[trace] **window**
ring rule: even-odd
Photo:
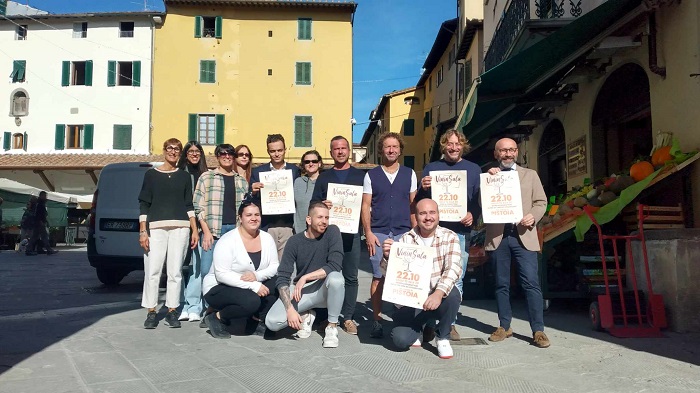
[[[11,116],[17,117],[24,116],[28,116],[28,97],[26,92],[22,90],[18,90],[12,94],[11,101]]]
[[[311,85],[311,62],[296,62],[296,85]]]
[[[448,113],[450,113],[451,114],[453,110],[453,92],[452,88],[449,92],[449,102]]]
[[[88,22],[80,22],[78,23],[74,23],[73,26],[73,38],[87,38],[87,36]]]
[[[472,81],[472,60],[470,59],[465,62],[464,69],[464,78],[463,87],[464,93],[465,95],[471,85]]]
[[[120,22],[120,30],[119,37],[122,38],[129,38],[134,37],[134,22]]]
[[[212,16],[196,16],[195,19],[195,38],[215,38],[219,39],[222,38],[223,17],[219,16],[214,17]]]
[[[430,114],[430,112],[425,112],[424,115],[423,124],[424,128],[427,128],[430,124],[429,118]]]
[[[16,29],[16,34],[15,39],[18,40],[26,40],[27,38],[28,25],[18,25]]]
[[[131,150],[132,142],[132,125],[113,125],[113,149],[118,150]]]
[[[436,87],[439,87],[443,80],[444,69],[444,65],[441,65],[439,71],[438,69],[437,78],[437,82]]]
[[[77,85],[92,86],[93,68],[93,62],[89,60],[87,61],[78,61],[74,62],[68,61],[63,61],[62,68],[62,86]]]
[[[214,145],[223,143],[224,135],[225,116],[222,114],[189,114],[188,139],[191,140],[198,140],[201,144]]]
[[[413,156],[408,155],[404,156],[404,166],[405,166],[411,169],[415,169],[415,157]]]
[[[272,69],[268,69],[268,76],[272,76],[273,75],[273,71]]]
[[[407,119],[403,120],[403,126],[404,136],[413,136],[415,135],[414,131],[415,125],[415,120],[413,119]]]
[[[107,86],[140,86],[141,70],[141,61],[126,62],[120,61],[108,61],[108,67]]]
[[[12,148],[15,149],[24,149],[25,147],[25,142],[24,144],[25,139],[23,134],[21,133],[15,133],[12,138]]]
[[[200,60],[200,77],[199,79],[200,83],[216,83],[216,61],[212,60]]]
[[[18,83],[25,82],[26,68],[26,60],[13,60],[13,70],[10,76],[12,83]]]
[[[268,37],[271,37],[269,38],[273,37],[273,32],[274,31],[270,30],[268,32]]]
[[[56,124],[55,141],[55,150],[72,149],[93,149],[94,124],[74,125],[70,125]]]
[[[298,40],[312,40],[312,35],[311,30],[312,20],[309,18],[298,18]]]
[[[450,70],[452,66],[455,61],[455,49],[454,44],[450,50],[448,57],[448,70]]]
[[[312,116],[295,116],[294,135],[294,147],[312,147]]]

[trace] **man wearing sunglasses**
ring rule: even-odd
[[[270,134],[267,138],[267,149],[270,159],[269,164],[263,164],[253,169],[251,173],[250,186],[250,191],[259,204],[261,203],[259,190],[264,186],[260,181],[260,173],[272,171],[284,170],[288,169],[292,171],[293,182],[300,176],[300,169],[295,165],[285,162],[285,153],[286,149],[284,137],[279,134]],[[288,239],[293,235],[294,213],[290,214],[268,215],[262,215],[261,229],[269,233],[275,240],[279,258],[281,259],[283,251]]]
[[[365,172],[349,165],[350,145],[347,139],[342,136],[335,136],[330,143],[331,156],[334,162],[332,170],[322,172],[317,179],[313,194],[310,203],[321,201],[331,210],[333,204],[327,197],[328,183],[334,183],[359,186],[363,186]],[[340,314],[343,320],[341,326],[348,334],[357,335],[357,326],[353,319],[358,293],[358,269],[360,257],[360,232],[355,234],[341,233],[343,244],[344,256],[342,270],[345,282],[345,292],[343,305]]]

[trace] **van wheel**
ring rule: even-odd
[[[118,285],[121,281],[127,274],[126,272],[120,270],[112,269],[100,268],[96,269],[97,276],[100,281],[107,286],[114,286]]]

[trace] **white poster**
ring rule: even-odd
[[[385,279],[382,300],[404,306],[422,309],[430,293],[430,282],[436,250],[430,247],[394,242],[391,248],[388,263],[386,267]]]
[[[467,183],[467,172],[463,170],[455,171],[432,171],[428,174],[431,178],[431,198],[438,204],[440,217],[440,221],[459,222],[466,216],[468,210]]]
[[[282,170],[278,171],[260,172],[260,180],[265,186],[260,189],[262,206],[262,215],[290,214],[295,212],[295,205],[293,187],[293,176],[291,170]]]
[[[519,176],[517,171],[502,171],[494,175],[484,173],[480,175],[482,214],[484,223],[519,223],[523,217],[523,210]]]
[[[356,234],[358,232],[363,191],[363,186],[357,186],[347,185],[332,183],[328,183],[327,200],[331,201],[333,205],[330,211],[329,220],[329,224],[337,225],[342,233]]]

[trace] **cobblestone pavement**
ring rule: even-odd
[[[215,340],[195,323],[184,322],[182,329],[171,329],[161,323],[155,331],[141,328],[146,313],[139,307],[143,272],[132,272],[118,288],[106,288],[100,284],[88,263],[84,248],[65,249],[56,255],[28,257],[8,251],[0,252],[0,392],[272,392],[499,392],[677,392],[700,391],[700,335],[667,333],[662,339],[616,339],[605,333],[590,331],[585,307],[571,307],[555,302],[546,315],[547,332],[552,342],[550,349],[538,349],[529,344],[529,330],[522,301],[515,301],[514,337],[501,343],[482,345],[454,345],[455,358],[442,361],[431,344],[404,352],[394,352],[388,339],[376,340],[369,338],[368,290],[370,274],[362,271],[358,310],[359,336],[351,336],[341,332],[339,349],[322,349],[320,336],[315,332],[306,341],[284,336],[273,340],[235,335],[229,340]],[[457,328],[464,338],[487,338],[497,320],[493,300],[463,301]]]

